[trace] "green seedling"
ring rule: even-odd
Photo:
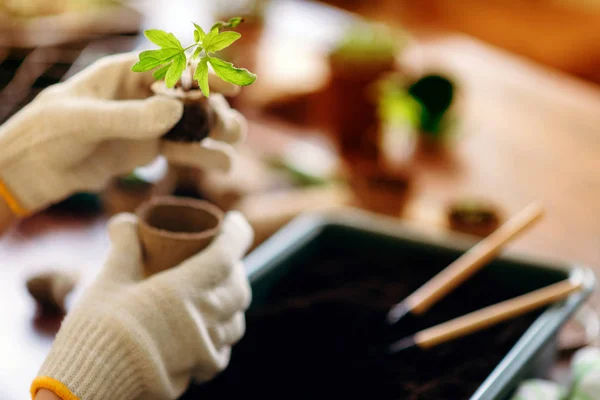
[[[422,134],[441,140],[451,129],[456,122],[456,117],[450,110],[455,98],[456,84],[449,78],[439,75],[426,75],[413,82],[408,82],[402,79],[394,78],[384,80],[380,85],[379,113],[382,120],[391,125],[403,125],[407,123]]]
[[[408,92],[414,99],[420,103],[422,112],[420,121],[422,131],[435,136],[441,135],[447,128],[448,119],[446,118],[447,112],[451,106],[455,96],[455,85],[449,78],[439,75],[426,75],[415,82],[408,88]]]
[[[193,80],[198,81],[198,86],[207,98],[210,93],[208,78],[210,65],[218,77],[227,82],[240,86],[246,86],[254,83],[257,76],[246,69],[237,67],[232,64],[217,57],[213,54],[228,47],[240,38],[241,34],[232,30],[222,31],[221,30],[234,28],[244,21],[242,17],[235,17],[226,22],[222,21],[215,23],[207,33],[197,24],[193,23],[194,27],[194,43],[186,47],[171,33],[156,29],[144,30],[144,35],[153,43],[160,47],[160,49],[144,51],[139,54],[139,60],[131,69],[135,72],[142,72],[154,70],[153,75],[156,80],[164,79],[167,87],[172,88],[181,80],[190,83],[181,85],[186,90],[190,90]],[[193,79],[183,80],[182,76],[186,70],[190,75],[194,64]]]

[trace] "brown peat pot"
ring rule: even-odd
[[[192,89],[187,91],[183,89],[179,83],[173,88],[167,88],[164,81],[155,81],[151,87],[152,91],[156,94],[171,97],[182,101],[184,108],[183,114],[179,122],[168,132],[163,137],[163,143],[161,151],[164,156],[171,161],[181,159],[186,159],[189,152],[189,146],[199,142],[208,137],[215,123],[215,116],[214,112],[209,105],[207,99],[197,85],[195,80]]]
[[[483,237],[487,236],[497,229],[502,221],[502,217],[499,212],[497,207],[489,202],[482,200],[460,200],[449,205],[447,212],[447,217],[448,225],[451,229],[465,233]]]
[[[409,167],[392,169],[381,165],[379,163],[363,162],[358,161],[353,164],[348,163],[348,180],[359,206],[368,210],[388,215],[397,216],[402,213],[408,201],[413,190],[414,183],[413,172]]]
[[[224,215],[221,209],[209,202],[190,198],[165,196],[166,197],[157,197],[143,204],[136,210],[139,220],[139,234],[143,249],[146,274],[151,275],[173,267],[206,248],[219,232]]]

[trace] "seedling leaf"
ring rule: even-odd
[[[177,55],[182,53],[183,51],[179,49],[171,48],[166,48],[164,49],[150,50],[142,52],[140,55],[140,60],[149,59],[155,59],[160,60],[164,62],[169,61]]]
[[[171,63],[167,64],[166,64],[161,67],[153,72],[153,76],[156,80],[160,80],[165,78],[165,76],[171,65]]]
[[[226,31],[228,32],[223,32],[219,34],[211,40],[209,44],[204,43],[203,47],[204,47],[206,52],[213,52],[221,50],[229,46],[241,37],[241,34],[231,31]]]
[[[207,34],[203,40],[202,47],[205,49],[210,47],[213,41],[219,34],[219,33],[218,29],[211,29],[211,31]]]
[[[144,35],[153,43],[157,45],[162,48],[176,48],[182,50],[184,50],[180,42],[172,33],[168,33],[161,30],[154,29],[152,30],[145,30]]]
[[[186,67],[187,59],[183,53],[176,57],[175,57],[170,67],[166,73],[165,80],[166,86],[170,88],[174,87],[177,82],[180,78],[182,74]]]
[[[206,34],[204,31],[198,24],[194,23],[193,23],[195,27],[194,36],[196,43],[200,42],[201,41],[205,39]]]
[[[241,86],[251,85],[256,79],[256,75],[243,68],[237,68],[231,63],[209,55],[212,53],[225,49],[240,38],[242,34],[232,31],[219,32],[224,28],[234,28],[245,20],[240,17],[235,17],[226,22],[220,21],[215,24],[207,34],[198,24],[192,22],[194,26],[194,43],[184,48],[179,40],[171,33],[156,29],[145,30],[144,34],[151,42],[159,46],[159,49],[143,51],[139,53],[139,61],[132,66],[132,71],[139,72],[154,70],[153,77],[158,80],[163,78],[167,87],[172,88],[177,84],[188,65],[188,60],[201,59],[192,78],[197,81],[204,95],[208,97],[210,92],[208,81],[209,69],[209,62],[217,74],[222,80]],[[187,86],[184,90],[190,90]]]
[[[213,57],[208,57],[209,61],[215,72],[221,79],[239,86],[246,86],[251,84],[256,80],[257,76],[246,69],[235,67],[232,63]]]
[[[132,70],[132,71],[137,72],[143,72],[151,70],[157,67],[163,63],[163,61],[158,59],[152,58],[146,58],[144,59],[139,61],[135,64],[133,65]]]
[[[201,60],[197,67],[195,72],[194,77],[198,82],[200,88],[205,96],[208,97],[210,92],[208,81],[208,57],[206,56],[201,59]]]
[[[244,18],[240,17],[235,17],[230,19],[228,22],[220,21],[214,24],[211,28],[211,30],[217,28],[217,29],[230,28],[237,27],[240,23],[244,22]]]

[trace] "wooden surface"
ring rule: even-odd
[[[510,249],[552,259],[556,259],[591,265],[600,274],[600,94],[598,90],[560,73],[551,72],[522,59],[491,48],[467,37],[457,36],[415,43],[404,55],[404,64],[414,69],[437,68],[451,73],[460,80],[464,92],[465,106],[460,139],[450,157],[416,160],[418,168],[417,192],[409,205],[409,220],[425,229],[432,229],[427,221],[434,221],[449,201],[466,194],[484,196],[499,204],[507,215],[515,213],[532,201],[539,201],[546,209],[545,219],[512,245]],[[59,268],[81,272],[82,281],[67,304],[75,302],[101,268],[108,245],[104,217],[77,217],[43,214],[25,221],[0,240],[0,270],[2,286],[0,301],[3,320],[0,326],[0,385],[3,399],[26,398],[29,385],[50,346],[56,325],[34,320],[35,308],[25,289],[25,279],[37,270]],[[260,148],[275,150],[287,142],[289,136],[314,134],[285,124],[263,121],[251,122],[249,142]],[[322,68],[317,62],[308,66],[303,64],[305,74],[313,68]],[[273,46],[285,47],[285,35],[280,35],[281,40]]]
[[[600,84],[600,30],[597,26],[600,22],[600,3],[593,0],[485,0],[380,0],[357,2],[341,0],[326,0],[325,2],[354,11],[367,17],[393,24],[401,23],[403,27],[409,27],[412,31],[441,30],[464,33],[516,54],[522,55],[539,63]]]
[[[436,160],[424,162],[420,179],[422,201],[444,202],[459,194],[482,195],[501,205],[507,214],[513,214],[530,201],[539,201],[546,210],[546,216],[538,226],[516,243],[515,247],[546,257],[572,261],[596,266],[600,265],[600,226],[596,223],[600,212],[600,91],[557,72],[551,72],[526,61],[490,48],[466,38],[458,37],[433,42],[407,56],[422,64],[449,71],[459,79],[464,89],[465,105],[462,137],[456,148],[454,157],[446,163]]]

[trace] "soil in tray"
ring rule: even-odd
[[[233,348],[230,366],[210,383],[190,388],[183,399],[241,398],[249,395],[261,398],[404,399],[468,399],[488,376],[541,312],[534,312],[489,329],[418,354],[409,354],[376,367],[365,366],[356,355],[353,346],[360,347],[369,334],[370,321],[379,320],[391,306],[408,295],[452,260],[430,254],[398,250],[399,256],[352,246],[343,247],[323,245],[309,256],[295,262],[287,274],[269,289],[266,305],[255,307],[248,312],[246,336]],[[435,305],[413,330],[417,330],[524,293],[509,278],[500,279],[484,269],[440,303]]]

